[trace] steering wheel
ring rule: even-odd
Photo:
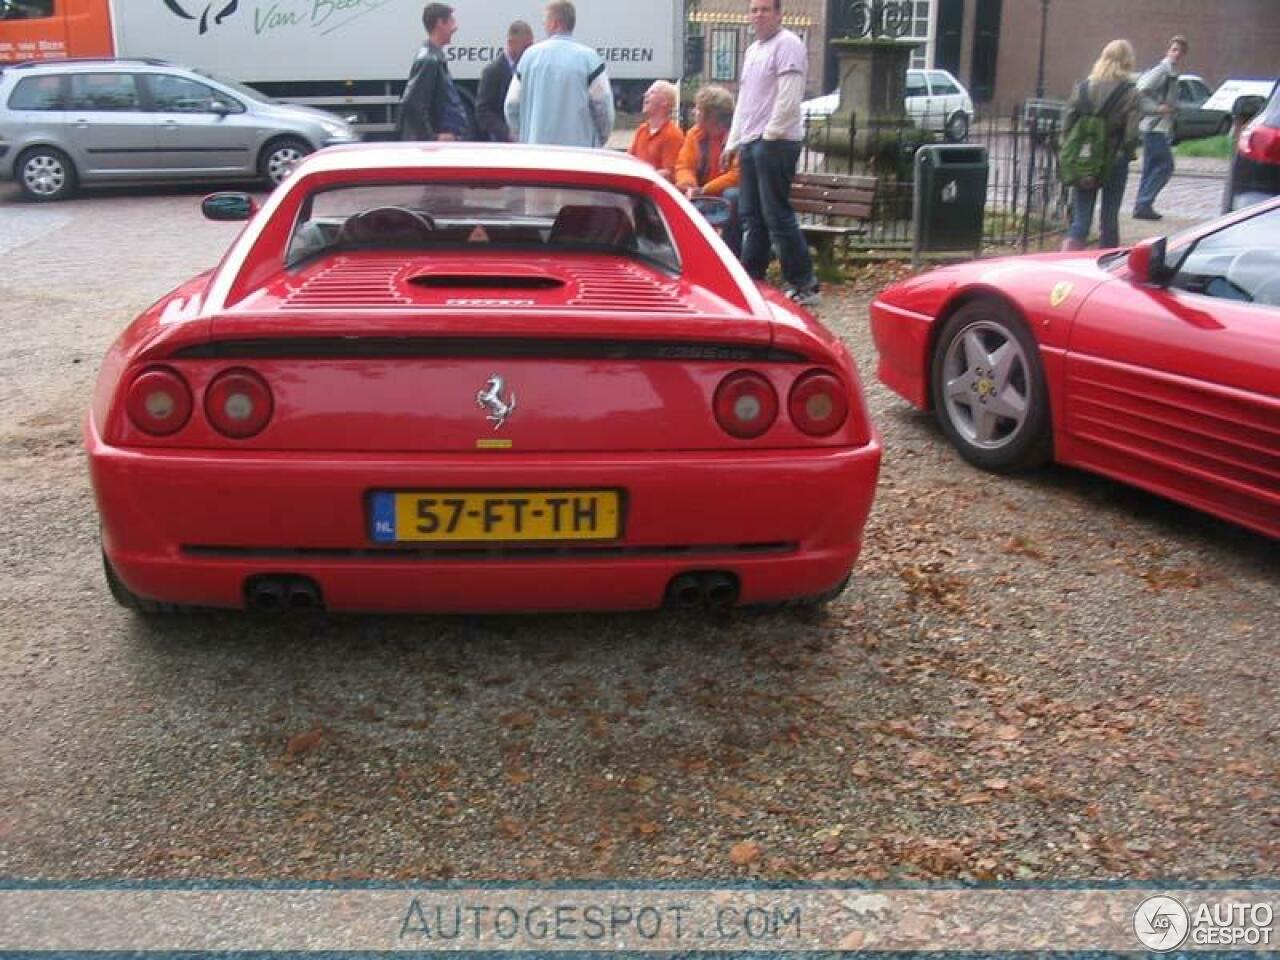
[[[342,227],[337,240],[340,245],[413,246],[430,239],[430,235],[435,229],[435,224],[430,215],[401,206],[381,206],[370,208],[348,218]]]
[[[1225,272],[1225,280],[1246,293],[1251,301],[1272,304],[1280,303],[1280,253],[1273,250],[1253,248],[1245,250],[1234,256]]]

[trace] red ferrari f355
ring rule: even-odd
[[[917,407],[934,410],[943,433],[971,463],[999,472],[1033,467],[1052,459],[1127,482],[1274,537],[1280,537],[1280,201],[1272,201],[1165,239],[1143,241],[1130,250],[1044,255],[972,262],[909,279],[883,291],[871,306],[871,327],[879,353],[878,375],[883,382]]]
[[[249,220],[218,268],[179,287],[133,322],[105,356],[85,430],[109,584],[118,601],[147,613],[192,606],[380,611],[527,611],[711,606],[825,599],[842,587],[858,554],[881,455],[849,354],[814,318],[752,282],[689,203],[645,165],[610,153],[516,146],[409,144],[337,147],[311,156],[258,209],[246,194],[221,194],[205,199],[206,216]]]

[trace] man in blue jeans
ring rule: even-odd
[[[1143,161],[1141,177],[1132,215],[1135,219],[1158,220],[1163,218],[1154,208],[1155,199],[1171,178],[1174,168],[1172,142],[1177,104],[1177,67],[1189,47],[1185,37],[1178,35],[1171,39],[1165,58],[1157,65],[1144,73],[1138,81],[1138,90],[1143,95],[1145,116],[1140,127],[1143,137]]]
[[[740,162],[740,192],[738,212],[744,231],[741,260],[749,275],[762,281],[776,247],[789,299],[805,306],[819,302],[820,292],[812,261],[788,195],[801,150],[804,128],[802,108],[808,53],[798,35],[782,27],[781,0],[749,0],[749,16],[757,38],[745,53],[737,106],[722,159],[722,167],[727,170],[735,153]]]

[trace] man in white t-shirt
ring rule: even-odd
[[[781,0],[749,0],[749,16],[757,38],[745,52],[737,105],[722,162],[726,169],[735,154],[739,157],[741,176],[738,214],[745,230],[741,259],[749,275],[763,280],[776,246],[788,296],[797,303],[811,305],[821,298],[810,255],[788,196],[800,154],[804,132],[802,108],[807,64],[807,48],[796,34],[782,27]]]

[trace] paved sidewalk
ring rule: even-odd
[[[1120,220],[1120,241],[1126,244],[1149,237],[1165,236],[1217,217],[1221,213],[1228,161],[1211,158],[1178,158],[1174,175],[1156,200],[1156,208],[1164,217],[1158,221],[1135,220],[1131,215],[1140,177],[1141,167],[1140,159],[1131,165]]]

